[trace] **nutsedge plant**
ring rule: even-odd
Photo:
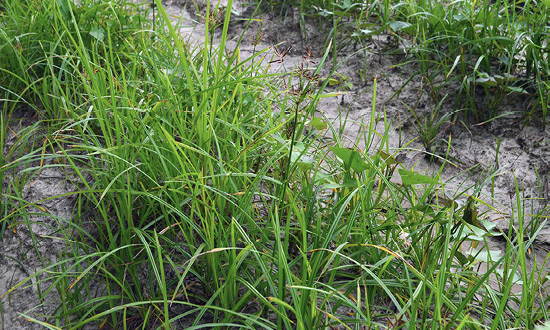
[[[88,326],[119,328],[169,329],[184,323],[186,327],[290,329],[351,328],[495,328],[530,327],[548,319],[546,260],[529,270],[524,251],[530,248],[540,229],[531,228],[530,236],[524,240],[526,214],[519,199],[510,222],[519,221],[518,231],[500,235],[506,242],[506,250],[501,256],[488,251],[488,236],[500,234],[485,231],[477,192],[466,196],[471,187],[462,187],[445,198],[446,186],[438,174],[432,177],[412,170],[388,145],[391,124],[384,115],[383,131],[377,130],[376,105],[372,106],[372,116],[362,127],[354,148],[342,144],[331,122],[315,111],[318,101],[328,95],[317,74],[331,60],[327,49],[318,64],[308,61],[288,72],[268,74],[263,59],[268,50],[259,51],[250,59],[241,58],[239,49],[226,49],[231,12],[216,5],[207,6],[205,18],[223,16],[220,45],[212,42],[210,25],[216,23],[207,19],[202,45],[188,45],[174,28],[160,1],[155,0],[156,22],[151,22],[142,7],[124,3],[50,1],[32,21],[24,20],[28,6],[13,0],[1,17],[2,40],[10,66],[3,66],[2,118],[15,107],[34,106],[48,134],[45,145],[7,164],[2,157],[1,174],[17,165],[43,158],[58,161],[27,169],[27,173],[54,166],[64,169],[74,184],[76,200],[72,219],[55,219],[59,224],[50,236],[66,243],[58,258],[2,294],[2,310],[9,308],[9,297],[14,291],[37,286],[40,297],[37,305],[50,303],[47,297],[56,296],[59,304],[53,315],[41,315],[30,309],[24,316],[29,321],[51,328],[79,329]],[[18,45],[14,34],[22,28],[37,29],[51,19],[52,40],[38,34]],[[24,215],[26,200],[1,191],[4,199],[18,202],[15,213],[2,210],[2,225]],[[42,49],[33,58],[22,58],[27,49]],[[335,138],[329,143],[322,137],[330,131]],[[389,20],[391,6],[385,6],[384,17]],[[477,250],[463,248],[477,241]],[[371,92],[376,100],[376,80]],[[278,48],[281,61],[286,52]],[[103,15],[89,16],[95,10]],[[481,271],[482,260],[488,271]],[[513,290],[520,284],[521,294]]]

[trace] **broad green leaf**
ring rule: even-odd
[[[309,157],[301,152],[297,151],[293,151],[291,156],[291,160],[292,162],[296,162],[296,164],[301,170],[306,171],[313,169],[315,162],[311,157]]]
[[[334,183],[333,177],[331,175],[321,172],[317,172],[313,177],[313,183],[316,184],[330,183]]]
[[[364,38],[370,38],[375,32],[374,30],[366,29],[362,29],[354,32],[351,36],[351,37]]]
[[[472,241],[483,241],[485,236],[487,235],[487,232],[482,229],[472,225],[464,225],[463,223],[463,228],[461,232],[460,230],[460,235],[456,234],[452,236],[457,240],[462,240],[466,239]]]
[[[99,27],[93,27],[89,32],[90,35],[96,39],[102,42],[105,36],[105,31],[103,28]]]
[[[349,77],[345,75],[341,74],[337,72],[334,72],[334,74],[341,78],[344,82],[345,81],[349,80]]]
[[[539,325],[535,326],[535,330],[550,330],[550,321],[546,321],[543,325]],[[548,1],[544,1],[548,4],[545,4],[550,7],[550,0]]]
[[[342,9],[350,9],[352,6],[351,0],[344,0],[344,3],[340,5]],[[336,1],[335,4],[337,3]]]
[[[478,209],[476,205],[475,204],[474,199],[471,195],[467,201],[464,211],[463,220],[470,225],[474,226],[483,230],[487,231],[483,225],[481,223],[478,218]]]
[[[493,75],[494,79],[501,85],[504,85],[508,83],[509,82],[514,82],[519,80],[519,78],[511,75],[501,76],[503,75]]]
[[[423,175],[413,171],[409,171],[404,169],[398,169],[398,171],[401,177],[403,185],[424,184],[435,184],[439,181],[438,180],[425,175]]]
[[[480,84],[484,86],[494,87],[498,86],[498,84],[495,79],[491,77],[486,77],[488,78],[480,78],[476,79],[476,83]]]
[[[343,161],[346,168],[350,168],[359,173],[369,168],[369,165],[364,161],[359,152],[347,148],[335,147],[330,147],[331,151],[339,158]]]
[[[479,221],[482,226],[481,228],[485,228],[490,235],[493,236],[500,236],[504,234],[500,231],[499,231],[498,227],[495,223],[485,220],[479,220]]]
[[[355,181],[349,181],[347,182],[342,184],[336,183],[330,183],[325,185],[324,184],[322,188],[325,189],[329,189],[348,188],[353,188],[357,187],[357,182]]]
[[[379,158],[383,159],[386,165],[391,165],[398,164],[398,161],[392,156],[380,150],[376,153],[381,157]]]
[[[293,151],[301,153],[302,152],[306,149],[306,145],[302,142],[300,141],[296,141],[294,145]],[[289,140],[288,142],[290,142]]]
[[[507,277],[509,278],[512,277],[512,280],[513,284],[519,285],[523,285],[522,276],[518,272],[514,272],[512,275],[511,272],[510,272]],[[494,271],[498,274],[502,277],[503,277],[504,273],[503,269],[497,269]],[[495,260],[494,258],[493,260]]]
[[[314,9],[318,10],[317,14],[320,16],[325,17],[333,16],[334,14],[334,13],[321,8],[316,6],[313,6]]]
[[[436,201],[438,205],[447,208],[452,208],[456,209],[460,206],[459,205],[456,201],[452,199],[447,197],[445,193],[441,193],[443,194],[441,195],[433,198],[435,199],[436,197]]]
[[[319,117],[313,118],[308,124],[314,127],[318,130],[323,130],[327,128],[327,123],[320,118]]]
[[[456,14],[452,16],[453,18],[456,22],[456,23],[460,23],[467,20],[467,17],[460,13],[458,14]]]
[[[471,256],[467,257],[461,252],[460,251],[456,251],[455,254],[455,258],[460,262],[461,266],[464,266],[470,262],[472,258]]]
[[[472,251],[472,256],[477,260],[479,260],[485,262],[489,262],[490,260],[494,261],[499,259],[502,253],[502,251],[498,250],[494,250],[482,251],[478,252],[475,248]]]
[[[398,32],[396,31],[407,28],[411,26],[411,24],[406,22],[400,21],[391,21],[393,22],[389,22],[389,26],[394,32]]]
[[[353,84],[349,81],[344,81],[343,85],[341,89],[342,90],[352,90],[353,88]]]
[[[59,7],[60,11],[62,15],[66,20],[70,20],[71,19],[70,10],[70,5],[68,1],[69,0],[57,0],[57,3]]]
[[[528,91],[520,87],[508,86],[507,85],[506,89],[511,92],[523,94],[528,94]]]
[[[305,162],[301,161],[297,163],[298,168],[299,168],[303,171],[310,171],[315,166],[311,163],[309,162]]]

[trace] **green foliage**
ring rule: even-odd
[[[547,88],[550,75],[548,64],[548,46],[544,41],[548,34],[548,1],[475,1],[465,0],[448,2],[375,0],[363,1],[337,0],[331,1],[301,0],[299,9],[303,21],[307,15],[319,18],[320,27],[329,26],[328,36],[334,40],[332,44],[334,66],[339,52],[349,52],[350,46],[368,49],[366,42],[372,40],[373,36],[386,34],[396,40],[377,52],[391,54],[400,51],[399,41],[404,40],[405,52],[413,55],[420,68],[418,74],[426,81],[427,91],[437,104],[440,100],[440,90],[456,80],[464,83],[457,99],[465,101],[456,103],[456,108],[466,108],[464,114],[473,121],[480,122],[490,120],[501,115],[501,104],[517,97],[533,98],[533,106],[525,111],[526,118],[531,118],[534,113],[540,113],[545,124],[549,101]]]
[[[420,141],[424,147],[427,154],[433,159],[433,157],[442,155],[445,156],[447,147],[448,147],[450,141],[446,140],[445,130],[454,124],[453,117],[456,114],[452,112],[441,114],[441,108],[447,96],[444,96],[439,102],[434,109],[423,116],[417,114],[416,108],[417,104],[408,108],[415,121],[414,126],[417,132]]]
[[[59,112],[52,115],[49,119],[63,118],[63,108],[67,108],[59,98],[64,98],[66,102],[82,103],[82,97],[78,95],[68,95],[62,88],[73,83],[80,83],[79,77],[85,70],[78,61],[71,60],[70,56],[103,57],[109,51],[118,55],[123,63],[128,63],[125,57],[132,48],[136,33],[141,31],[150,23],[121,1],[109,2],[90,0],[81,1],[76,5],[74,1],[64,0],[55,1],[10,1],[6,3],[5,11],[0,14],[0,73],[0,86],[10,86],[11,90],[0,90],[4,102],[9,102],[11,110],[20,105],[21,101],[42,114],[36,103],[45,103],[45,108],[59,108]]]
[[[44,151],[43,147],[38,146],[38,124],[30,125],[25,128],[21,128],[19,120],[10,120],[6,106],[0,113],[0,150],[2,150],[0,157],[0,190],[2,193],[0,200],[0,242],[4,236],[4,232],[14,225],[19,219],[17,218],[26,212],[24,208],[26,204],[22,197],[24,187],[29,181],[33,173],[27,169],[33,166],[32,162],[39,159],[40,153]]]
[[[29,309],[27,319],[49,327],[171,328],[186,317],[193,327],[291,329],[354,328],[481,328],[489,323],[493,328],[530,327],[547,318],[544,265],[536,265],[528,274],[524,255],[538,234],[538,227],[524,239],[523,210],[514,210],[511,220],[521,222],[516,234],[506,235],[506,251],[499,255],[488,250],[487,235],[477,197],[460,204],[463,190],[448,198],[440,178],[408,170],[388,145],[390,126],[385,119],[385,134],[375,132],[375,103],[370,121],[359,138],[367,150],[343,146],[329,120],[315,116],[315,109],[329,80],[320,85],[316,75],[329,60],[330,42],[318,67],[292,71],[283,92],[274,75],[266,74],[261,53],[242,61],[238,47],[228,52],[226,46],[231,11],[227,11],[221,27],[221,45],[212,45],[209,26],[218,23],[207,20],[203,45],[191,47],[177,34],[159,0],[155,1],[160,19],[149,23],[138,7],[91,1],[79,5],[62,0],[41,3],[39,19],[29,20],[30,2],[10,1],[10,16],[2,16],[3,46],[8,55],[2,57],[3,115],[26,102],[43,112],[48,135],[46,147],[18,154],[17,162],[0,158],[2,179],[17,166],[45,158],[61,160],[77,190],[73,219],[60,219],[56,239],[67,244],[55,261],[44,261],[43,268],[2,295],[31,286],[40,286],[41,304],[56,291],[61,300],[53,315],[40,316]],[[442,18],[422,17],[415,2],[393,6],[387,1],[366,4],[376,9],[384,27],[397,35],[430,28],[432,34],[447,30]],[[368,8],[352,1],[305,4],[332,10],[335,36],[343,17],[354,17]],[[22,180],[11,196],[3,192],[3,199],[17,202],[2,208],[2,231],[13,218],[25,215],[27,203],[20,195]],[[29,59],[18,51],[18,37],[26,51],[39,48]],[[330,146],[320,142],[328,130],[335,137]],[[442,7],[435,4],[432,10],[446,17]],[[521,281],[522,295],[511,291]],[[2,124],[0,144],[4,144],[6,130]],[[487,271],[480,271],[480,260],[486,261]],[[401,15],[407,11],[413,18],[408,22]],[[510,307],[512,302],[522,307],[517,311]],[[47,28],[51,36],[36,32]],[[417,4],[429,8],[431,2]],[[376,100],[376,80],[372,93]]]

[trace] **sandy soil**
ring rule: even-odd
[[[445,124],[439,137],[451,140],[452,165],[447,164],[442,173],[447,196],[453,196],[468,187],[470,192],[494,171],[498,171],[492,192],[491,181],[481,189],[482,198],[496,207],[485,216],[504,230],[508,229],[513,208],[517,207],[516,179],[520,196],[526,199],[526,214],[536,213],[546,205],[548,194],[548,178],[550,166],[550,128],[543,127],[536,119],[525,124],[522,115],[526,106],[524,99],[506,99],[502,112],[512,112],[516,114],[479,125],[458,120],[451,125]],[[417,69],[413,64],[400,66],[407,58],[399,41],[388,35],[382,35],[367,42],[367,50],[355,52],[350,46],[338,54],[339,67],[335,70],[351,84],[346,88],[344,81],[328,90],[341,93],[338,97],[322,100],[317,111],[331,121],[335,128],[342,131],[345,144],[365,150],[364,142],[356,140],[370,122],[373,99],[373,80],[377,78],[375,117],[382,118],[384,110],[391,123],[389,128],[391,149],[406,146],[409,162],[405,165],[418,171],[438,172],[442,160],[431,161],[425,156],[424,148],[418,141],[413,118],[408,108],[416,104],[416,110],[420,117],[429,115],[437,105],[423,89],[427,83],[416,75],[401,91],[402,86],[412,77]],[[54,261],[60,248],[51,237],[63,222],[71,219],[73,198],[49,198],[74,190],[66,178],[68,174],[58,169],[50,168],[39,173],[24,189],[24,198],[31,202],[39,202],[50,216],[40,215],[37,209],[28,211],[37,213],[29,216],[33,225],[29,228],[23,224],[6,231],[0,245],[0,296],[41,267],[41,258]],[[313,24],[305,26],[307,41],[301,36],[297,11],[284,7],[285,17],[262,16],[262,23],[254,22],[245,33],[240,49],[243,59],[261,50],[280,43],[279,50],[292,47],[281,63],[271,63],[270,72],[278,72],[291,69],[301,64],[307,65],[303,56],[308,49],[313,53],[310,60],[319,62],[326,40],[326,34]],[[42,328],[17,316],[38,303],[36,285],[19,289],[1,298],[4,317],[0,326],[4,329],[37,329]],[[191,0],[165,1],[166,8],[176,22],[181,22],[180,32],[189,38],[190,43],[199,43],[203,35],[203,25],[196,11],[204,12],[205,5],[199,1],[197,9]],[[238,38],[244,30],[245,20],[254,10],[234,3],[234,14],[230,29],[231,37]],[[538,258],[544,258],[550,249],[550,226],[545,226],[538,236],[533,250]],[[457,86],[440,89],[438,97],[448,96],[441,109],[442,114],[450,112],[457,97]],[[53,295],[36,314],[51,314],[58,303]],[[494,249],[502,249],[502,242],[496,238],[492,243]],[[384,132],[384,121],[377,121],[376,130]],[[396,50],[398,55],[387,55],[385,48]],[[328,64],[320,75],[326,77],[330,71]],[[33,249],[32,240],[38,240],[39,251]],[[29,119],[23,118],[21,126],[30,125]],[[236,44],[234,39],[227,43],[230,50]],[[253,42],[261,30],[261,37],[257,45]],[[272,47],[267,54],[277,60]],[[496,159],[497,141],[500,141],[500,151]],[[484,101],[480,97],[479,106],[484,107]],[[214,37],[219,38],[220,30]],[[446,145],[439,150],[445,151]]]

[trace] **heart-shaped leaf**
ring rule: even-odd
[[[103,28],[99,27],[93,27],[89,32],[90,35],[96,39],[102,42],[105,36],[105,31]]]
[[[293,151],[291,156],[291,160],[292,162],[296,162],[296,164],[301,170],[306,171],[313,169],[315,162],[311,157],[309,157],[301,152],[297,151]]]
[[[399,31],[397,30],[405,29],[411,26],[411,24],[406,22],[400,21],[392,21],[390,22],[389,23],[389,27],[395,32]]]
[[[542,325],[537,325],[535,326],[535,330],[550,330],[550,321],[545,321],[547,322]],[[547,6],[550,6],[550,2],[549,5],[548,3]],[[550,1],[548,1],[549,3]]]
[[[320,118],[316,117],[317,118],[313,118],[308,124],[314,127],[318,130],[323,130],[327,128],[327,123]]]
[[[359,173],[369,168],[369,165],[364,161],[359,152],[347,148],[335,147],[330,147],[331,151],[339,158],[343,161],[346,168],[350,168]]]
[[[473,249],[471,255],[477,260],[479,260],[485,262],[494,261],[499,259],[503,251],[497,250],[479,251],[479,252],[475,249]]]
[[[387,165],[391,165],[398,164],[398,161],[392,156],[380,150],[376,153],[381,157],[379,158],[383,159],[386,164]]]
[[[403,185],[425,184],[435,184],[439,181],[438,180],[425,175],[423,175],[413,171],[409,171],[404,169],[398,169],[398,171],[401,177]]]
[[[330,175],[325,173],[319,172],[317,172],[313,177],[313,183],[318,184],[330,183],[334,183],[333,177]]]

